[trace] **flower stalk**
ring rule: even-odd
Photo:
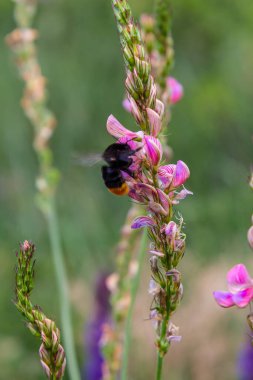
[[[38,36],[38,31],[32,28],[33,19],[37,10],[38,0],[15,0],[15,9],[14,11],[17,28],[6,37],[6,41],[13,52],[16,65],[18,69],[20,76],[24,82],[25,86],[23,97],[21,103],[24,112],[34,128],[34,148],[38,158],[39,164],[39,175],[36,181],[38,191],[36,200],[40,209],[46,217],[51,245],[60,301],[61,318],[63,331],[63,336],[68,362],[68,371],[71,380],[78,380],[80,377],[75,352],[70,312],[67,278],[63,256],[58,225],[57,214],[55,207],[55,198],[56,190],[60,177],[59,171],[53,165],[53,155],[49,145],[50,139],[56,126],[56,121],[55,117],[47,105],[46,84],[46,79],[43,75],[38,61],[35,41]]]
[[[172,341],[179,341],[181,337],[177,335],[177,329],[171,322],[171,316],[175,311],[182,297],[181,273],[176,269],[185,251],[185,235],[183,231],[183,219],[181,215],[175,213],[174,206],[191,193],[182,186],[189,177],[190,172],[186,164],[180,160],[175,164],[163,165],[163,145],[160,140],[161,131],[165,124],[165,103],[157,98],[158,91],[151,70],[150,61],[145,51],[140,32],[133,20],[127,0],[113,0],[112,4],[118,27],[125,62],[127,78],[125,83],[128,97],[128,108],[132,114],[140,130],[136,133],[125,128],[112,114],[107,121],[107,131],[121,143],[127,144],[135,153],[132,157],[132,163],[126,172],[122,172],[130,190],[128,195],[137,203],[145,206],[146,214],[135,218],[131,226],[133,230],[145,227],[151,241],[149,252],[151,256],[150,263],[152,273],[149,292],[153,297],[152,308],[150,312],[150,319],[154,320],[157,337],[156,344],[158,352],[158,368],[157,372],[161,378],[163,357],[167,352]],[[164,93],[160,89],[160,94]]]
[[[48,379],[53,380],[59,380],[63,378],[66,365],[66,361],[64,349],[61,343],[60,336],[60,332],[54,321],[49,319],[42,311],[40,307],[33,305],[30,300],[31,292],[34,286],[33,284],[34,276],[34,268],[35,262],[34,258],[35,246],[31,242],[25,241],[20,245],[20,249],[17,255],[16,278],[16,297],[15,304],[20,313],[24,316],[27,322],[27,327],[33,335],[40,338],[42,343],[39,350],[39,354],[42,367]]]

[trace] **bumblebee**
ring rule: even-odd
[[[101,169],[102,173],[102,177],[104,181],[105,185],[108,189],[112,193],[119,196],[128,194],[129,188],[122,174],[122,171],[128,174],[133,177],[133,173],[129,169],[130,165],[134,162],[132,157],[140,148],[133,151],[127,143],[113,143],[106,148],[102,155],[102,157],[108,166],[104,165]]]

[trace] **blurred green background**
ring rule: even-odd
[[[174,2],[174,16],[173,31],[175,43],[176,63],[173,74],[185,87],[185,97],[174,109],[169,134],[169,143],[174,149],[174,161],[181,159],[189,165],[192,175],[186,186],[195,193],[179,205],[187,226],[188,252],[181,269],[184,274],[185,298],[175,323],[179,324],[185,337],[167,358],[169,380],[237,379],[234,370],[236,354],[244,335],[244,312],[219,310],[212,299],[211,291],[219,286],[225,286],[225,274],[229,267],[240,261],[248,263],[253,275],[252,255],[246,241],[246,233],[252,212],[252,195],[247,183],[252,156],[253,84],[253,4],[251,0],[179,0]],[[111,112],[127,127],[134,128],[133,119],[122,109],[121,102],[124,95],[124,67],[110,1],[80,0],[41,0],[35,25],[39,30],[39,56],[43,71],[48,80],[51,107],[59,121],[52,141],[55,163],[63,176],[58,191],[58,205],[62,240],[71,286],[76,340],[80,363],[84,361],[83,346],[84,324],[91,318],[93,309],[93,284],[100,270],[113,270],[116,243],[130,200],[112,196],[103,186],[99,167],[83,168],[72,166],[71,155],[75,152],[89,153],[100,152],[113,141],[105,129],[106,119]],[[18,76],[10,52],[4,42],[5,35],[15,28],[13,17],[13,3],[8,0],[0,0],[0,124],[1,128],[0,151],[1,168],[0,179],[0,234],[1,238],[0,253],[1,293],[0,302],[0,379],[43,379],[37,355],[38,344],[25,328],[13,304],[15,252],[20,241],[31,238],[37,245],[37,260],[36,285],[33,295],[34,302],[39,304],[48,315],[59,321],[57,295],[45,221],[34,204],[35,190],[34,182],[38,171],[37,160],[32,146],[33,136],[32,130],[20,107],[23,85]],[[147,317],[150,303],[147,293],[149,269],[147,265],[136,311],[134,334],[138,355],[132,351],[130,380],[152,379],[153,365],[147,366],[147,358],[155,359],[152,326],[142,320]],[[152,0],[130,0],[136,18],[143,12],[151,12],[153,8]],[[149,351],[144,337],[150,334]],[[210,359],[203,366],[204,354]]]

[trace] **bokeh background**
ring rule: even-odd
[[[192,174],[187,186],[194,194],[179,205],[187,224],[188,250],[180,268],[184,276],[185,295],[180,309],[173,321],[180,326],[183,339],[181,343],[173,346],[166,360],[164,379],[181,380],[237,379],[236,362],[239,350],[246,338],[246,311],[219,309],[212,298],[212,290],[225,287],[225,274],[230,267],[239,262],[245,262],[253,274],[252,253],[247,245],[246,236],[252,212],[252,195],[247,183],[252,156],[253,84],[253,4],[251,0],[179,0],[174,2],[174,16],[173,31],[175,43],[176,63],[173,74],[185,87],[185,97],[173,110],[173,118],[169,132],[169,143],[174,149],[174,161],[181,159],[189,165]],[[44,75],[48,78],[51,108],[58,118],[58,125],[52,141],[55,162],[62,175],[57,197],[62,240],[70,282],[76,343],[81,367],[85,359],[83,340],[85,324],[92,318],[94,307],[93,289],[98,272],[113,270],[116,245],[121,225],[131,202],[126,198],[113,197],[102,184],[99,166],[84,168],[72,166],[71,157],[74,152],[91,153],[100,152],[113,141],[105,129],[106,119],[111,112],[128,127],[133,128],[133,119],[122,109],[121,102],[124,95],[124,67],[110,1],[80,0],[41,0],[35,24],[39,31],[39,55]],[[47,314],[59,321],[58,300],[46,225],[34,202],[35,194],[34,182],[38,171],[38,163],[32,147],[33,136],[31,127],[24,116],[20,106],[23,85],[19,79],[10,54],[4,42],[4,37],[15,27],[13,19],[13,3],[8,0],[0,0],[0,126],[1,130],[0,147],[1,172],[0,177],[0,273],[1,277],[0,300],[0,379],[44,379],[37,357],[38,342],[27,331],[13,304],[15,252],[20,241],[31,238],[37,245],[37,261],[36,284],[32,299],[41,306]],[[149,269],[146,265],[136,306],[131,354],[129,380],[153,379],[155,360],[154,335],[150,322],[143,321],[148,316],[151,300],[147,293]],[[153,10],[152,0],[130,0],[135,17]]]

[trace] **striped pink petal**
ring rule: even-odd
[[[112,115],[111,114],[108,118],[107,123],[107,129],[108,133],[112,135],[113,137],[118,138],[124,137],[126,136],[130,139],[137,138],[139,137],[138,134],[127,129]]]
[[[161,119],[158,113],[153,110],[149,108],[147,108],[147,113],[150,129],[150,134],[155,137],[157,137],[161,129],[162,123]]]
[[[144,138],[145,148],[148,160],[150,161],[153,166],[157,166],[161,159],[162,155],[162,146],[159,140],[153,136],[145,135]]]
[[[176,165],[172,164],[168,165],[162,166],[160,166],[158,170],[158,176],[165,188],[170,186],[171,183],[176,169]]]
[[[175,188],[180,186],[184,184],[189,177],[190,175],[190,171],[188,167],[183,161],[179,160],[176,165],[176,168],[172,183]]]

